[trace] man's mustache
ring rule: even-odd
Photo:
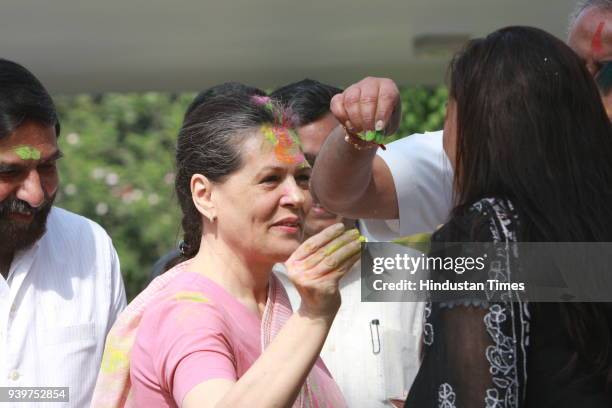
[[[33,207],[26,202],[22,200],[18,199],[6,199],[0,203],[0,217],[10,213],[18,213],[30,215],[35,215],[39,212],[47,207],[50,201],[51,200],[46,199],[41,205],[37,207]]]

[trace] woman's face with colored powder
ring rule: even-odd
[[[265,261],[282,262],[292,254],[303,240],[305,215],[311,206],[311,197],[308,189],[311,169],[300,148],[296,134],[286,128],[263,125],[255,135],[247,138],[240,148],[243,166],[224,182],[215,186],[211,197],[217,210],[217,234],[231,247],[246,257],[256,261]]]

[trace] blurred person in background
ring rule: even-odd
[[[579,2],[575,11],[570,18],[568,44],[585,62],[588,70],[595,79],[599,89],[608,117],[612,120],[612,0],[584,0]]]
[[[126,301],[118,257],[110,238],[100,226],[88,219],[53,206],[59,186],[57,161],[63,156],[57,144],[60,127],[54,103],[45,88],[27,69],[16,63],[1,58],[0,63],[0,274],[0,385],[4,387],[69,387],[68,402],[55,405],[69,407],[88,407],[91,400],[106,335]]]
[[[392,400],[401,405],[418,370],[421,319],[423,303],[361,302],[361,274],[358,262],[339,284],[343,302],[322,350],[321,355],[341,389],[350,407],[381,407],[390,406]],[[290,113],[298,134],[306,158],[312,166],[325,139],[339,123],[329,110],[331,98],[343,91],[339,88],[308,79],[281,87],[272,93],[271,97],[283,105]],[[313,235],[334,223],[343,222],[352,228],[356,222],[331,213],[315,201],[305,217],[305,236]],[[299,305],[300,297],[288,278],[286,270],[282,264],[277,264],[275,271],[285,287],[294,306]],[[382,81],[372,77],[370,81]]]

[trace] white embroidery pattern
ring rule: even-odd
[[[444,383],[439,386],[438,393],[438,408],[456,408],[455,402],[456,400],[456,395],[451,385],[447,383]]]
[[[489,389],[486,391],[485,404],[485,408],[501,408],[505,405],[501,405],[504,403],[500,398],[499,400],[498,391],[495,389]]]
[[[485,326],[494,343],[486,348],[486,357],[490,365],[490,371],[495,388],[488,389],[485,398],[485,408],[508,408],[517,407],[519,402],[522,398],[519,394],[520,388],[518,371],[517,348],[521,347],[523,359],[526,359],[526,347],[529,341],[529,315],[527,305],[517,294],[510,291],[502,296],[505,301],[491,305],[484,319]],[[516,242],[516,235],[511,225],[513,220],[508,218],[507,214],[513,211],[512,204],[506,201],[507,210],[496,200],[487,199],[483,202],[494,211],[501,230],[501,235],[497,225],[493,222],[490,228],[494,242]],[[515,257],[519,255],[506,245],[505,249],[501,247],[497,254],[500,260],[492,262],[490,274],[501,281],[509,282],[511,278],[510,257]],[[512,335],[505,335],[502,326],[506,322],[511,325]],[[523,382],[527,379],[526,366],[526,361],[523,361]],[[520,324],[515,319],[515,312],[519,312]],[[479,211],[486,211],[479,202]],[[518,303],[516,310],[512,301]]]
[[[529,326],[530,316],[527,302],[523,301],[517,293],[509,291],[499,294],[487,292],[487,297],[490,301],[494,297],[503,300],[488,304],[488,311],[484,318],[485,327],[493,343],[485,349],[485,355],[490,366],[489,370],[491,374],[494,387],[487,389],[484,398],[485,408],[516,408],[524,398],[527,375],[526,368],[527,348],[529,344]],[[486,216],[491,215],[490,231],[494,242],[496,243],[495,260],[491,260],[488,278],[506,282],[511,282],[511,261],[518,257],[516,246],[510,244],[517,241],[515,230],[518,219],[511,203],[494,199],[484,199],[473,205],[474,209]],[[450,384],[445,382],[438,387],[438,408],[456,408],[456,394]],[[429,322],[432,311],[431,301],[425,304],[425,318],[423,340],[426,345],[431,346],[434,340],[434,326]],[[520,368],[518,359],[519,351],[522,358]]]
[[[432,310],[432,302],[426,302],[424,309],[424,314],[425,320],[424,318],[423,333],[423,341],[425,345],[431,346],[434,341],[434,331],[432,323],[429,323]]]

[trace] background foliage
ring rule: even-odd
[[[120,257],[128,298],[132,298],[147,285],[153,263],[161,256],[176,246],[181,237],[180,215],[173,191],[174,173],[174,146],[184,113],[195,94],[191,93],[172,94],[164,93],[119,94],[110,93],[101,95],[62,96],[55,98],[61,118],[62,132],[59,143],[66,156],[60,163],[62,187],[58,195],[57,205],[94,220],[103,226],[112,238]],[[399,132],[392,139],[419,132],[442,129],[448,90],[444,87],[430,88],[411,87],[401,89],[403,116]]]

